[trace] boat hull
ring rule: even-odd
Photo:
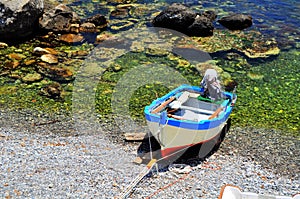
[[[183,154],[185,150],[194,145],[201,144],[214,140],[218,140],[218,139],[223,128],[226,123],[226,121],[217,126],[213,128],[205,129],[194,129],[182,128],[166,124],[163,128],[159,123],[147,121],[147,123],[150,130],[155,138],[159,143],[161,147],[161,154],[163,157],[170,156],[173,154],[178,153],[178,155]],[[206,148],[207,154],[212,150],[207,148]]]
[[[189,147],[200,144],[211,143],[215,143],[220,140],[220,135],[229,117],[233,107],[231,105],[232,99],[225,100],[222,106],[224,106],[224,110],[215,118],[209,118],[209,116],[202,115],[197,118],[197,114],[193,112],[193,114],[189,113],[188,116],[194,120],[170,118],[163,114],[164,110],[157,113],[153,113],[153,109],[177,94],[185,91],[201,93],[201,88],[187,85],[183,85],[172,91],[166,95],[154,101],[151,105],[146,107],[144,111],[148,126],[152,134],[161,146],[161,153],[162,157],[181,156]],[[208,155],[214,146],[210,144],[203,147],[201,147],[201,154]],[[190,104],[191,105],[198,103],[194,98]],[[216,106],[212,103],[208,103],[204,106]],[[234,96],[230,94],[227,94],[229,99]],[[213,107],[212,113],[219,107]],[[203,103],[197,107],[204,108]],[[205,112],[209,112],[209,110],[205,110]],[[196,109],[194,106],[192,110]]]

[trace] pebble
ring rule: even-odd
[[[84,41],[84,37],[82,35],[74,34],[64,34],[60,36],[59,39],[60,41],[65,42],[69,44],[82,43]]]
[[[7,48],[8,46],[6,43],[2,42],[0,42],[0,49],[3,48]]]
[[[56,55],[58,54],[57,51],[51,48],[47,48],[35,47],[33,51],[33,53],[38,55],[51,54]]]
[[[0,129],[0,198],[10,197],[33,198],[54,198],[58,196],[62,198],[113,198],[120,195],[123,191],[146,166],[133,163],[139,143],[125,143],[119,140],[112,144],[112,139],[108,136],[116,132],[118,128],[112,125],[102,123],[98,126],[83,125],[77,121],[74,129],[74,121],[59,115],[51,116],[44,113],[33,113],[20,110],[18,114],[0,110],[0,121],[2,125]],[[299,146],[297,140],[278,140],[279,136],[273,132],[271,137],[282,145],[272,146],[272,140],[262,140],[267,136],[268,130],[259,130],[257,134],[250,133],[256,129],[240,128],[233,128],[226,137],[219,150],[202,162],[194,162],[193,166],[186,164],[174,164],[164,171],[154,172],[139,183],[129,198],[136,199],[151,197],[151,198],[205,198],[210,199],[217,198],[223,185],[230,184],[240,187],[243,192],[249,191],[255,193],[266,195],[278,195],[291,196],[299,192],[300,186],[297,157],[281,157],[280,147],[285,147],[287,150],[295,147],[294,155],[299,155]],[[276,167],[284,167],[288,164],[294,163],[294,174],[277,172],[268,164],[264,164],[265,158],[252,160],[247,157],[253,153],[259,153],[265,150],[265,142],[270,148],[268,159],[276,154],[281,164]],[[54,117],[59,117],[57,123],[39,126],[32,126],[30,121],[41,124],[46,123]],[[246,135],[243,144],[236,143],[232,140]],[[228,149],[237,149],[229,154]],[[259,142],[258,146],[253,146],[253,142]],[[251,146],[255,150],[250,150]]]
[[[47,63],[52,64],[58,64],[58,59],[55,55],[49,54],[45,54],[41,56],[41,60]]]

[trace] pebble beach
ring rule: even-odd
[[[37,117],[32,114],[21,114],[17,117],[10,113],[1,111],[0,143],[1,149],[0,198],[117,198],[123,191],[146,166],[142,164],[138,165],[132,162],[137,154],[137,149],[140,143],[136,142],[127,143],[122,140],[122,135],[116,136],[108,136],[118,131],[117,127],[110,126],[109,122],[100,126],[106,125],[110,132],[96,133],[86,127],[74,129],[70,118],[55,116],[56,118],[41,116]],[[229,184],[240,187],[242,191],[250,191],[258,194],[292,196],[300,191],[299,167],[299,140],[294,137],[285,137],[278,132],[272,130],[232,127],[226,136],[219,149],[204,161],[191,160],[183,164],[172,164],[167,168],[158,172],[154,170],[152,174],[144,178],[136,187],[134,191],[128,198],[218,198],[222,185]],[[72,131],[78,131],[77,135]]]

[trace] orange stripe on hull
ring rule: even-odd
[[[200,142],[195,144],[191,144],[187,145],[174,147],[162,149],[161,152],[162,157],[168,157],[168,156],[170,157],[176,155],[176,153],[178,153],[182,155],[185,151],[186,150],[190,147],[201,144],[208,142],[220,136],[220,133],[219,133],[214,137],[213,137],[210,139],[203,141]],[[182,152],[178,152],[180,151],[182,150]]]

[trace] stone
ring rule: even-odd
[[[38,66],[38,72],[51,79],[52,80],[60,82],[68,82],[73,80],[74,79],[73,72],[69,69],[65,67],[53,66],[46,63],[39,63]]]
[[[55,55],[49,54],[45,54],[41,56],[41,60],[47,63],[52,64],[58,64],[58,59]]]
[[[39,24],[42,29],[46,31],[61,32],[70,32],[71,27],[71,23],[72,24],[80,23],[80,20],[78,16],[75,12],[73,12],[71,8],[63,4],[60,4],[53,9],[52,9],[47,12],[45,12],[39,20]]]
[[[46,48],[36,47],[33,49],[33,53],[37,55],[41,55],[48,54],[56,55],[58,54],[57,51],[51,48]]]
[[[152,24],[157,27],[160,27],[167,28],[179,31],[185,33],[187,28],[188,27],[193,24],[197,15],[194,12],[184,5],[175,3],[171,5],[164,10],[160,13],[153,19]]]
[[[86,19],[85,22],[89,22],[95,24],[95,26],[106,27],[108,22],[107,21],[105,17],[106,16],[104,16],[100,14],[97,14],[93,16]]]
[[[118,18],[120,19],[125,18],[129,16],[129,10],[126,8],[117,8],[110,13],[110,18]]]
[[[187,29],[187,35],[192,36],[204,37],[208,36],[212,36],[213,34],[214,27],[212,22],[211,19],[208,18],[204,16],[197,16],[195,20],[192,25],[190,25]]]
[[[22,78],[22,81],[26,83],[30,83],[39,81],[43,78],[41,74],[34,72],[36,73],[30,73],[26,75]]]
[[[11,53],[7,55],[9,59],[16,60],[21,60],[25,58],[26,58],[26,56],[22,54],[16,53]]]
[[[63,42],[70,44],[82,43],[84,41],[84,37],[82,35],[76,34],[65,34],[61,35],[58,39]]]
[[[57,82],[54,82],[42,88],[40,94],[54,99],[62,97],[61,96],[61,94],[63,90],[61,85]]]
[[[216,17],[217,19],[217,14],[215,12],[211,10],[206,10],[208,11],[205,11],[200,15],[205,17],[209,19],[210,19],[211,22],[215,21]]]
[[[88,22],[81,24],[79,30],[81,32],[89,32],[93,33],[98,31],[97,30],[95,24]]]
[[[117,39],[112,35],[107,33],[103,33],[99,35],[97,35],[96,39],[96,43],[100,43],[106,41],[106,40],[110,40]]]
[[[242,30],[248,28],[252,26],[252,18],[250,15],[240,14],[233,14],[228,16],[220,18],[218,21],[221,25],[229,29],[230,30]]]
[[[6,43],[2,42],[0,42],[0,49],[7,48],[8,46]]]
[[[11,62],[7,62],[4,64],[4,68],[9,69],[16,69],[20,64],[20,62],[18,61],[9,61]]]
[[[24,63],[26,66],[33,65],[36,61],[37,60],[29,59],[31,60],[26,60]]]
[[[79,33],[80,24],[71,24],[70,27],[70,33]]]
[[[3,39],[10,38],[17,39],[22,38],[28,36],[33,33],[38,25],[38,18],[42,15],[43,9],[44,3],[43,5],[43,0],[0,0],[0,38]]]

